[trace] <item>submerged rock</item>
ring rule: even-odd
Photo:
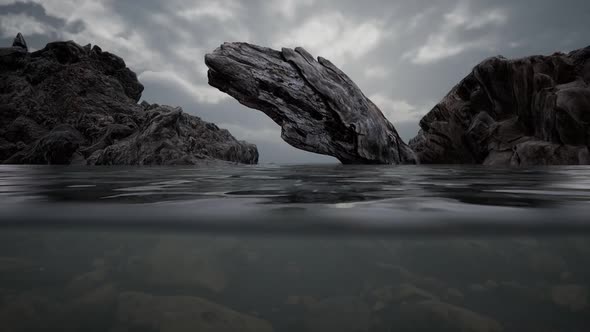
[[[29,54],[24,37],[20,33],[15,39],[12,47],[0,48],[0,163],[29,164],[150,165],[196,164],[210,159],[249,164],[257,163],[258,153],[254,145],[236,140],[228,131],[185,113],[181,109],[145,103],[138,105],[143,88],[136,76],[119,56],[103,51],[97,46],[81,46],[72,41],[50,43],[43,49]]]
[[[561,164],[590,164],[590,154],[588,148],[590,141],[590,47],[566,54],[559,53],[549,56],[535,56],[514,60],[498,57],[489,58],[476,66],[470,74],[451,90],[449,94],[420,121],[421,132],[410,143],[422,163],[480,164],[492,165],[521,166]]]
[[[351,332],[362,332],[369,331],[371,324],[371,312],[369,307],[363,302],[357,298],[353,297],[333,297],[312,304],[308,307],[304,322],[307,331],[314,332],[332,331]]]
[[[433,300],[414,303],[403,306],[399,314],[400,316],[399,320],[394,327],[404,331],[448,331],[477,332],[500,332],[504,330],[503,326],[497,321],[493,319],[464,308]]]
[[[343,163],[388,164],[404,164],[416,162],[414,153],[402,140],[394,127],[381,112],[361,91],[349,77],[329,61],[320,57],[316,60],[303,48],[275,50],[245,43],[225,43],[212,53],[206,55],[205,60],[208,67],[209,84],[230,95],[246,106],[262,111],[283,128],[281,137],[292,146],[303,150],[336,157]]]
[[[556,286],[551,289],[551,298],[556,305],[567,308],[574,312],[579,312],[585,310],[588,306],[588,302],[589,294],[588,287],[585,286],[572,284],[573,285],[560,285]]]
[[[153,296],[148,294],[133,292],[120,293],[118,304],[118,318],[121,324],[138,330],[147,331],[177,332],[190,331],[234,331],[257,332],[268,332],[273,331],[272,326],[264,320],[237,312],[233,310],[197,297],[181,296]]]

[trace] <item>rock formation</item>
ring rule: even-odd
[[[480,64],[464,79],[437,105],[420,122],[421,131],[410,143],[422,163],[450,163],[525,166],[557,164],[589,164],[590,124],[590,47],[566,54],[558,53],[548,56],[535,56],[513,60],[497,57],[487,59]]]
[[[320,57],[316,60],[302,48],[274,50],[244,43],[226,43],[212,53],[206,55],[205,61],[209,69],[209,84],[230,95],[246,106],[260,110],[281,126],[283,139],[292,146],[308,151],[336,157],[343,163],[390,164],[416,163],[415,156],[411,149],[402,141],[394,127],[381,112],[361,91],[349,77],[329,61]]]
[[[150,165],[195,164],[208,160],[220,160],[250,164],[258,162],[258,152],[254,145],[236,140],[228,131],[185,113],[179,108],[142,103],[138,105],[143,89],[136,76],[118,56],[101,50],[98,46],[81,46],[71,41],[51,43],[39,51],[29,53],[24,39],[20,33],[15,39],[12,47],[0,49],[0,163],[116,165]]]
[[[431,111],[420,121],[421,131],[410,143],[411,149],[400,139],[392,124],[388,122],[379,110],[344,73],[327,60],[320,57],[317,61],[301,48],[278,51],[244,43],[226,43],[204,58],[209,69],[209,84],[232,96],[245,105],[262,111],[282,127],[282,138],[291,145],[304,150],[334,156],[344,163],[449,163],[523,166],[557,164],[590,164],[590,118],[590,47],[566,54],[558,53],[551,56],[535,56],[514,60],[496,57],[483,61]]]

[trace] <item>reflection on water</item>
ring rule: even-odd
[[[447,199],[462,203],[500,206],[539,207],[567,201],[588,201],[590,186],[590,167],[552,167],[532,169],[509,169],[478,167],[444,166],[346,166],[339,165],[299,166],[242,166],[209,165],[198,168],[158,167],[135,168],[131,167],[90,167],[78,168],[70,167],[0,166],[0,195],[15,201],[150,203],[171,201],[207,199],[262,198],[269,204],[293,204],[302,203],[325,204],[373,202],[403,198],[422,198]]]
[[[113,168],[0,167],[0,331],[106,331],[110,332],[259,331],[388,331],[455,331],[478,332],[513,331],[587,331],[590,326],[590,239],[587,204],[590,199],[590,168],[491,169],[482,167],[284,166],[237,167],[213,165],[200,168]]]

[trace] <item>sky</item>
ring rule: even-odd
[[[57,40],[73,40],[82,45],[90,43],[123,58],[145,87],[143,99],[153,103],[181,106],[185,111],[229,130],[236,138],[258,144],[261,163],[326,163],[337,162],[333,158],[301,151],[291,147],[280,139],[280,127],[262,113],[248,108],[208,85],[204,56],[224,42],[243,41],[274,48],[303,46],[312,54],[329,59],[348,74],[394,125],[406,142],[418,133],[418,121],[427,112],[478,63],[490,56],[502,55],[510,58],[572,50],[590,45],[590,1],[584,0],[403,0],[167,0],[0,0],[0,44],[9,46],[17,32],[22,32],[32,50],[41,49],[49,42]]]

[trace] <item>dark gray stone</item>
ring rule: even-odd
[[[411,149],[402,141],[394,127],[374,104],[367,98],[350,78],[330,62],[320,57],[317,61],[302,48],[274,50],[244,43],[226,43],[212,53],[206,55],[205,60],[208,67],[209,84],[230,95],[246,106],[262,111],[282,127],[281,137],[292,146],[308,151],[336,157],[343,163],[390,164],[416,163],[416,159]]]
[[[255,146],[235,139],[230,133],[200,119],[167,106],[145,104],[137,105],[143,89],[136,76],[120,57],[103,51],[97,46],[81,46],[72,41],[50,43],[43,49],[29,54],[23,50],[24,38],[18,35],[19,46],[0,49],[0,150],[0,163],[53,164],[98,164],[119,165],[192,164],[215,160],[252,164],[258,161],[258,153]]]
[[[566,54],[556,53],[550,56],[535,56],[512,60],[499,57],[490,58],[477,65],[470,74],[452,89],[450,93],[420,121],[421,132],[410,143],[422,163],[475,164],[515,166],[578,164],[589,164],[590,122],[590,47]]]
[[[13,42],[12,46],[15,47],[19,47],[23,49],[28,52],[28,47],[26,42],[22,34],[20,33],[18,33]]]

